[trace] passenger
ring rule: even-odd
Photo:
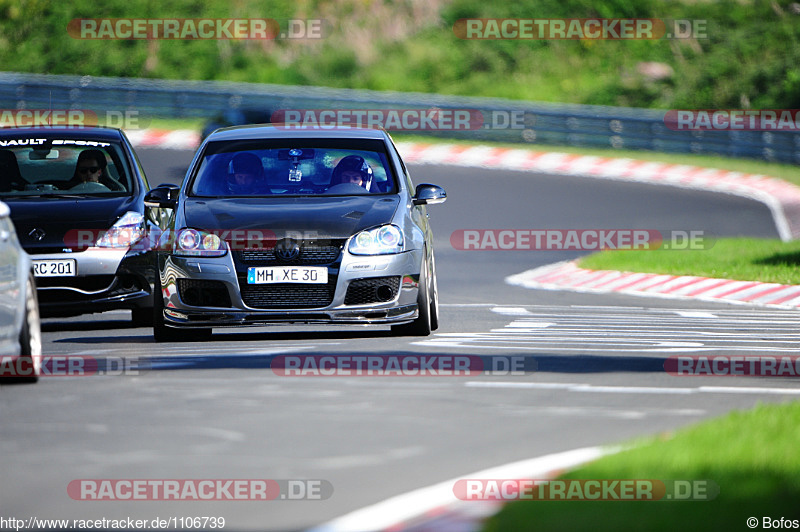
[[[343,158],[336,166],[333,171],[331,181],[331,186],[343,183],[353,183],[364,188],[368,191],[370,191],[373,175],[373,171],[367,162],[362,157],[355,155],[351,155]]]

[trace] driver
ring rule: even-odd
[[[77,163],[75,172],[72,179],[68,184],[73,186],[69,190],[75,192],[82,192],[105,191],[111,190],[100,180],[107,177],[106,171],[107,163],[105,156],[102,151],[90,149],[79,152]]]
[[[335,185],[343,183],[353,183],[364,188],[369,192],[373,177],[373,171],[367,162],[361,156],[355,155],[351,155],[343,158],[336,166],[333,171],[331,181],[331,185]]]
[[[264,177],[263,167],[260,158],[254,154],[250,153],[238,153],[232,159],[229,167],[229,171],[227,179],[227,187],[229,192],[236,195],[241,195],[260,194],[268,192]]]

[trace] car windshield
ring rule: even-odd
[[[38,138],[12,139],[3,137],[0,141],[0,197],[7,199],[18,197],[49,196],[63,197],[128,195],[132,191],[131,178],[119,143],[86,139]]]
[[[206,147],[190,188],[190,195],[222,197],[228,196],[323,195],[362,195],[395,193],[398,189],[382,140],[331,140],[285,139],[281,140],[211,142]]]

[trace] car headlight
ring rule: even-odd
[[[143,214],[136,212],[128,211],[108,230],[102,233],[96,244],[97,247],[106,248],[124,248],[132,245],[142,239],[145,235],[145,220]]]
[[[351,239],[348,249],[351,254],[360,255],[370,255],[393,254],[402,252],[404,248],[403,243],[403,237],[402,233],[398,227],[393,225],[385,225],[380,227],[360,232]]]
[[[225,244],[218,235],[194,229],[188,228],[178,231],[174,244],[173,253],[177,255],[211,257],[218,257],[227,254],[227,248]]]

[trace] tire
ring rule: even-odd
[[[154,299],[152,319],[153,333],[155,342],[203,341],[211,339],[212,333],[212,329],[208,328],[188,328],[184,329],[172,328],[165,325],[163,313],[164,308],[163,303],[163,295],[161,287],[160,276],[159,272],[156,272],[156,278],[153,295]]]
[[[16,365],[17,368],[30,368],[31,375],[3,378],[0,382],[7,383],[33,383],[37,382],[41,373],[42,356],[41,329],[39,311],[35,280],[32,274],[29,274],[25,289],[25,311],[19,337],[20,349],[19,361]]]
[[[438,285],[434,255],[431,253],[431,262],[432,266],[431,269],[432,273],[430,277],[431,281],[431,289],[430,314],[431,330],[434,331],[439,328],[439,308]]]
[[[428,286],[428,265],[427,260],[423,264],[423,268],[420,274],[419,286],[417,299],[418,311],[418,317],[411,323],[392,327],[392,334],[396,336],[428,336],[432,333],[431,310],[433,307]]]

